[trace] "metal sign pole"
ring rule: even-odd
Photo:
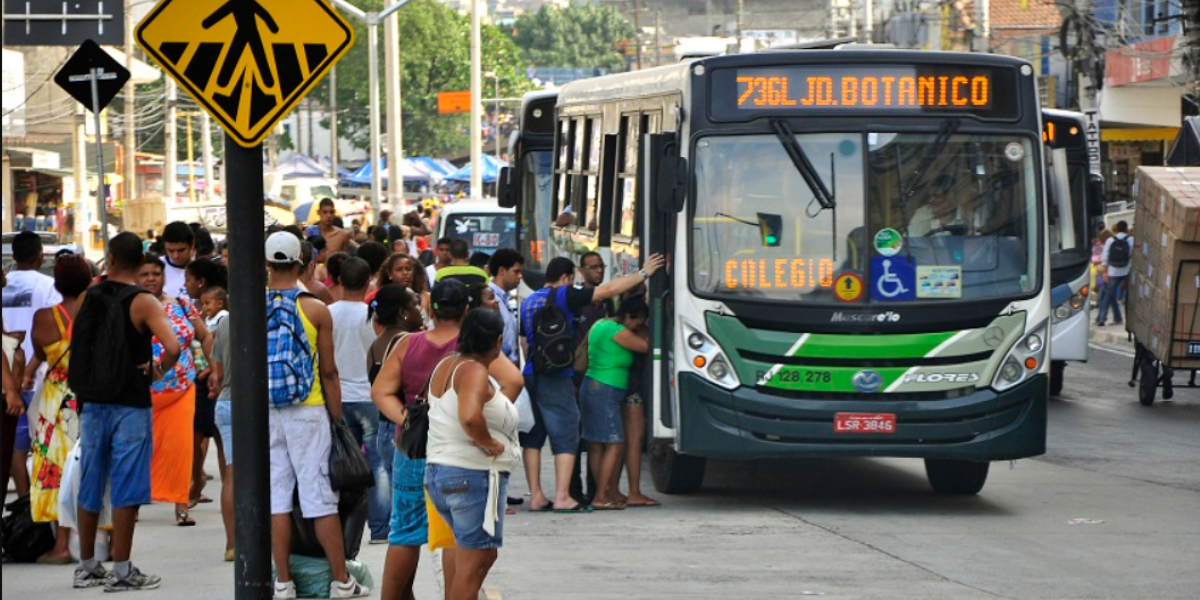
[[[97,179],[98,177],[97,196],[98,214],[103,243],[103,249],[106,253],[109,243],[109,232],[107,228],[107,213],[105,187],[105,176],[101,128],[101,109],[99,103],[98,83],[103,76],[103,68],[92,68],[89,75],[92,95],[92,108],[95,126],[95,146]],[[113,74],[108,78],[116,78]]]
[[[270,494],[267,385],[265,223],[263,204],[263,177],[262,144],[245,149],[225,134],[225,159],[228,188],[226,199],[231,304],[230,329],[232,347],[232,397],[239,399],[233,404],[234,465],[235,539],[236,557],[235,600],[269,600],[272,596]]]

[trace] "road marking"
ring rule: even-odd
[[[1089,343],[1089,347],[1096,350],[1105,351],[1114,354],[1132,359],[1135,358],[1135,354],[1133,353],[1093,343]]]

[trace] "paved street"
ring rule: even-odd
[[[1200,543],[1200,435],[1200,392],[1179,389],[1175,401],[1142,408],[1126,383],[1131,358],[1108,351],[1094,351],[1091,363],[1067,369],[1067,394],[1051,404],[1049,453],[1040,459],[993,465],[990,481],[978,498],[945,498],[930,493],[919,461],[882,459],[783,461],[712,465],[703,492],[687,497],[661,497],[666,507],[584,515],[517,514],[506,521],[506,545],[489,582],[508,600],[702,599],[827,597],[897,599],[1192,599],[1200,588],[1195,562]],[[139,531],[136,561],[147,570],[164,575],[164,588],[151,596],[166,599],[232,597],[232,567],[220,561],[222,535],[214,507],[198,510],[199,528],[184,531],[169,525],[169,509],[156,506],[145,512]],[[72,593],[69,568],[6,565],[3,570],[3,596],[15,598],[34,593],[49,598],[95,596],[99,591]],[[418,577],[418,598],[437,597],[427,562]],[[362,557],[380,577],[384,548],[365,546]],[[511,491],[523,492],[522,477],[516,477]]]

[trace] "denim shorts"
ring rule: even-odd
[[[78,506],[88,512],[101,513],[106,487],[111,483],[111,507],[120,509],[151,504],[150,468],[153,445],[151,409],[88,403],[81,416],[81,481],[79,491]]]
[[[487,533],[483,526],[486,511],[489,482],[488,471],[472,470],[442,465],[432,464],[427,466],[426,483],[431,501],[439,513],[453,531],[457,547],[478,550],[498,549],[502,547],[506,495],[509,475],[501,474],[494,536]]]
[[[388,543],[392,546],[420,546],[428,543],[428,520],[425,501],[426,460],[422,459],[409,459],[402,451],[394,450],[394,459],[392,475],[392,508]]]
[[[579,443],[580,412],[573,380],[569,377],[546,376],[534,375],[526,379],[535,418],[535,425],[529,432],[520,434],[520,443],[522,448],[541,449],[549,437],[552,454],[577,454]]]
[[[220,436],[221,442],[227,465],[233,465],[233,443],[232,408],[230,400],[217,400],[215,408],[215,422],[217,430]]]
[[[585,376],[580,393],[580,401],[582,412],[582,438],[594,443],[617,444],[625,443],[622,418],[622,408],[625,402],[626,391],[600,382]]]

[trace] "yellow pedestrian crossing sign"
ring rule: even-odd
[[[161,0],[136,28],[137,43],[153,58],[214,117],[240,146],[251,147],[261,143],[272,129],[351,47],[355,36],[349,24],[323,0]]]

